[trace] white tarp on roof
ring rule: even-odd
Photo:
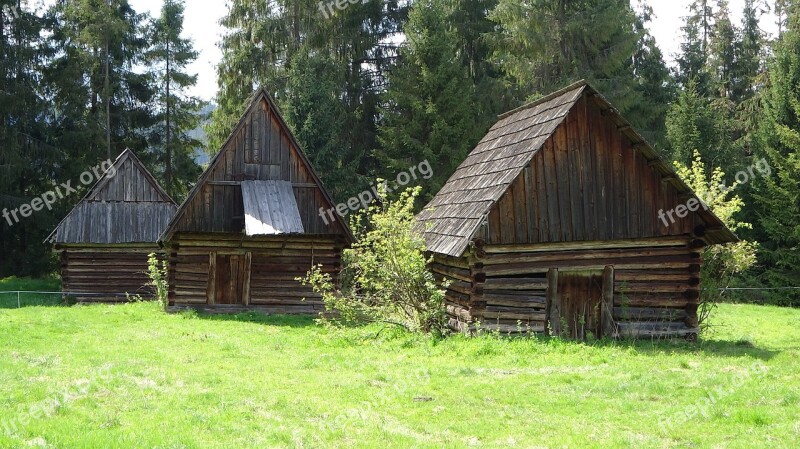
[[[245,219],[245,231],[247,236],[290,234],[303,234],[304,230],[296,200],[293,191],[291,182],[283,181],[267,180],[269,181],[245,181],[241,182]]]

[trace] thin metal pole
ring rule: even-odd
[[[18,302],[18,308],[21,308],[20,295],[20,291],[17,292]]]

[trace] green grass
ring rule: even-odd
[[[339,330],[318,327],[308,318],[267,317],[251,314],[229,317],[164,314],[154,302],[116,306],[30,307],[0,310],[0,447],[105,448],[427,447],[602,448],[795,448],[800,437],[800,310],[748,305],[721,305],[714,319],[715,329],[700,342],[579,343],[531,338],[513,339],[495,337],[434,339],[376,327]]]
[[[0,279],[0,308],[12,308],[47,305],[57,305],[63,302],[61,294],[21,293],[18,298],[16,291],[51,292],[57,292],[61,291],[60,281],[56,278],[40,279],[10,277]]]

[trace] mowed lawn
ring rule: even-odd
[[[0,447],[97,448],[439,447],[596,448],[794,448],[800,446],[800,310],[752,305],[721,305],[713,319],[714,329],[695,344],[683,342],[567,342],[554,339],[486,337],[433,339],[375,326],[342,330],[320,327],[309,318],[271,317],[253,314],[226,317],[163,313],[154,302],[125,305],[45,306],[0,309]]]

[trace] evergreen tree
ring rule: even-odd
[[[164,0],[160,16],[153,24],[153,44],[148,54],[148,61],[154,69],[158,89],[155,96],[157,125],[151,141],[155,144],[151,149],[157,153],[158,165],[163,171],[163,185],[167,192],[175,198],[182,198],[200,173],[199,166],[193,161],[193,153],[203,144],[188,134],[199,125],[200,119],[199,111],[203,105],[198,99],[188,95],[187,90],[197,82],[197,76],[186,73],[186,67],[197,58],[198,54],[193,48],[191,40],[181,37],[183,25],[184,4],[182,0]]]
[[[642,101],[640,93],[634,88],[635,81],[631,62],[640,39],[636,26],[637,17],[627,0],[499,0],[498,5],[490,16],[500,27],[493,37],[495,53],[493,58],[509,76],[512,82],[526,95],[539,95],[550,92],[582,78],[589,80],[613,102],[624,115],[633,105]]]
[[[737,31],[730,19],[730,12],[727,0],[718,0],[717,5],[717,10],[714,16],[713,33],[711,38],[708,61],[708,71],[711,76],[716,97],[732,100],[734,79],[734,73],[736,61]]]
[[[785,30],[774,48],[774,56],[769,66],[769,85],[764,94],[764,105],[765,119],[762,125],[763,152],[772,169],[772,175],[761,178],[762,182],[757,183],[755,196],[758,201],[757,213],[763,233],[760,237],[763,248],[761,262],[764,269],[763,278],[769,286],[797,286],[800,279],[800,152],[800,89],[800,12],[790,9]],[[787,293],[783,297],[788,297],[796,304],[800,299],[800,295]]]
[[[489,18],[489,14],[498,5],[498,0],[451,0],[447,4],[450,11],[447,18],[448,26],[452,27],[458,41],[458,45],[454,53],[465,67],[478,95],[474,105],[479,115],[495,116],[500,113],[513,108],[515,104],[512,93],[504,83],[505,75],[491,60],[493,49],[489,37],[495,30],[497,24]]]
[[[758,142],[757,131],[763,115],[763,103],[761,97],[761,90],[766,78],[764,58],[764,45],[765,37],[759,26],[760,16],[765,10],[759,8],[754,0],[746,0],[743,12],[742,27],[740,31],[740,36],[735,46],[736,54],[736,61],[732,71],[731,99],[736,105],[735,120],[737,128],[736,144],[741,154],[747,158],[756,154]]]
[[[694,80],[690,79],[686,87],[679,95],[677,102],[671,106],[667,116],[667,136],[672,150],[673,160],[685,165],[690,165],[693,153],[697,150],[704,164],[719,167],[737,166],[740,161],[735,159],[735,152],[731,146],[731,124],[726,110],[719,108],[721,104],[701,95]]]
[[[45,23],[19,1],[2,0],[0,4],[0,211],[10,212],[52,188],[51,181],[58,175],[57,168],[66,157],[63,153],[49,142],[50,124],[54,118],[51,105],[47,101],[42,84],[42,61],[50,55],[46,40],[42,36]],[[49,211],[38,211],[36,217],[20,217],[19,223],[11,217],[0,217],[0,277],[11,275],[38,275],[52,268],[50,249],[40,243],[57,222]]]
[[[493,116],[481,115],[481,109],[473,107],[477,102],[476,90],[470,75],[470,65],[465,64],[470,58],[461,54],[460,36],[452,26],[453,2],[446,0],[418,0],[412,7],[405,28],[406,44],[401,50],[399,64],[389,73],[389,86],[386,96],[386,107],[380,131],[381,158],[388,176],[426,159],[436,170],[433,178],[424,183],[423,199],[428,199],[438,191],[486,130]]]
[[[694,0],[689,7],[690,14],[687,18],[682,30],[684,34],[684,40],[681,44],[681,52],[676,61],[678,66],[676,77],[677,81],[683,86],[687,86],[690,80],[694,80],[697,89],[701,95],[706,96],[710,93],[711,81],[707,69],[709,46],[709,42],[713,20],[713,13],[709,4],[708,0]]]
[[[347,112],[341,100],[341,90],[344,83],[341,71],[337,69],[336,62],[329,58],[311,56],[306,52],[299,52],[287,74],[286,110],[284,116],[287,122],[293,123],[295,137],[302,144],[313,164],[319,172],[330,192],[336,198],[347,198],[355,193],[348,188],[366,182],[366,179],[357,179],[360,159],[363,155],[358,148],[355,153],[348,153],[349,149],[343,137],[347,130]]]
[[[80,150],[87,159],[77,155],[83,162],[89,162],[101,156],[113,159],[127,147],[141,155],[149,147],[148,131],[156,122],[152,110],[155,88],[151,75],[140,68],[146,64],[146,54],[149,44],[146,27],[146,16],[137,13],[126,0],[72,0],[58,2],[50,10],[52,40],[57,56],[50,61],[51,89],[56,100],[69,114],[68,120],[75,120],[84,115],[80,110],[88,110],[85,119],[80,119],[87,128],[82,145],[90,151]]]
[[[738,104],[746,101],[754,97],[757,91],[757,87],[761,83],[759,79],[764,73],[763,57],[765,36],[760,27],[760,17],[764,10],[759,8],[755,0],[746,0],[743,12],[742,23],[738,40],[735,44],[735,63],[731,75],[731,99]]]
[[[222,41],[223,59],[218,68],[220,90],[217,97],[217,106],[208,129],[213,150],[230,133],[254,87],[261,85],[270,89],[286,116],[290,126],[297,132],[306,121],[305,113],[312,111],[301,104],[295,112],[292,99],[312,98],[334,80],[339,80],[338,97],[343,107],[345,123],[336,141],[342,147],[338,161],[322,156],[323,165],[317,167],[321,172],[332,173],[339,170],[347,182],[342,185],[328,185],[335,192],[346,192],[343,199],[368,187],[367,180],[377,167],[371,152],[377,145],[378,108],[385,85],[385,74],[395,61],[397,44],[393,38],[399,30],[404,11],[397,0],[384,1],[374,0],[351,4],[345,9],[327,17],[321,13],[318,3],[310,0],[281,0],[274,2],[259,0],[233,0],[230,5],[229,14],[221,21],[228,30]],[[322,87],[292,79],[305,76],[294,64],[309,67],[326,66],[336,74],[329,74]],[[299,141],[312,160],[316,160],[314,142]],[[313,134],[301,131],[297,134],[309,136]]]
[[[632,105],[628,113],[633,124],[640,133],[664,156],[668,156],[665,121],[669,106],[674,100],[676,94],[675,86],[668,67],[664,61],[663,54],[647,28],[647,24],[652,20],[653,13],[651,7],[641,2],[641,9],[637,18],[637,30],[641,37],[639,41],[638,48],[633,57],[633,71],[636,82],[635,88],[641,95],[643,101]]]

